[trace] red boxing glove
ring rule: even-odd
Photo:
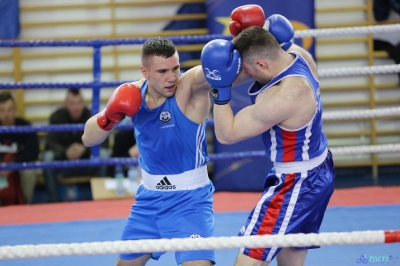
[[[256,26],[263,27],[265,21],[265,17],[263,9],[258,5],[244,5],[234,9],[231,14],[231,21],[229,27],[230,32],[234,38],[243,30],[247,28],[252,26]]]
[[[141,104],[142,98],[140,89],[138,86],[128,83],[124,83],[117,88],[112,94],[105,109],[99,114],[97,118],[97,122],[100,128],[106,131],[112,130],[114,128],[127,116],[130,117],[135,115],[139,109]]]

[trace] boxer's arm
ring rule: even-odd
[[[134,83],[125,83],[116,88],[112,94],[105,109],[90,118],[85,124],[84,133],[82,136],[82,141],[85,146],[90,147],[102,143],[107,137],[110,131],[119,125],[124,120],[126,116],[130,117],[135,115],[139,109],[142,101],[141,92],[139,86],[141,82],[136,82]]]
[[[207,81],[203,72],[201,65],[199,65],[192,68],[186,72],[183,76],[185,79],[187,75],[192,85],[191,88],[191,92],[194,93],[199,92],[203,92],[206,94],[208,94],[211,88],[210,84]]]
[[[232,109],[230,104],[222,105],[214,105],[214,127],[217,139],[221,144],[233,144],[259,135],[276,125],[281,123],[292,116],[295,112],[298,104],[295,98],[284,94],[284,90],[277,90],[272,93],[265,92],[259,96],[256,103],[242,109],[234,116]]]
[[[132,83],[124,83],[114,90],[108,101],[106,108],[101,112],[97,116],[97,122],[100,128],[106,131],[109,131],[119,125],[121,121],[125,119],[126,116],[131,117],[135,115],[139,109],[142,101],[141,92],[140,88],[136,85]]]
[[[84,132],[82,139],[83,144],[87,147],[91,147],[97,145],[101,143],[107,138],[111,131],[106,131],[101,129],[98,124],[97,120],[99,114],[97,114],[93,116],[85,123]]]

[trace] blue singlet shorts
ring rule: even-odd
[[[266,235],[308,233],[318,233],[329,201],[334,189],[335,171],[331,153],[329,152],[324,162],[318,166],[310,170],[302,172],[286,174],[276,172],[274,167],[267,177],[264,186],[265,190],[261,198],[256,206],[250,214],[246,223],[239,232],[239,236],[250,235]],[[246,255],[257,260],[264,261],[271,261],[279,252],[282,248],[274,247],[272,248],[242,248],[241,252]],[[301,249],[318,248],[314,246],[312,247],[296,247],[296,249]]]
[[[214,223],[213,200],[212,196],[215,189],[211,182],[205,186],[192,190],[184,190],[172,192],[162,192],[145,189],[142,184],[138,189],[136,198],[136,203],[132,205],[130,214],[123,231],[121,240],[129,240],[171,238],[186,238],[211,237],[214,233]],[[179,251],[175,252],[175,258],[178,265],[186,261],[199,260],[209,260],[215,263],[214,250],[195,250],[193,251]],[[129,254],[120,254],[120,258],[126,260],[131,260],[148,253],[131,253]],[[159,253],[152,253],[152,258],[158,260],[165,252]]]

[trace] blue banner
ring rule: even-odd
[[[0,0],[0,39],[13,39],[18,38],[20,30],[19,15],[19,0]]]
[[[267,1],[255,0],[251,1],[223,0],[207,0],[207,15],[208,13],[207,25],[210,34],[223,34],[230,35],[229,29],[230,15],[233,9],[240,6],[248,4],[256,4],[262,7],[266,18],[273,14],[280,14],[289,19],[295,30],[302,30],[315,28],[314,7],[314,0],[287,0],[283,1],[279,0],[271,0]],[[240,160],[222,162],[220,161],[214,163],[212,179],[217,191],[263,191],[264,180],[266,175],[272,167],[272,163],[267,158],[254,160],[244,158]],[[220,153],[246,151],[257,151],[264,150],[264,146],[259,136],[233,145],[223,145],[218,142],[214,135],[214,153]],[[244,84],[233,89],[231,103],[234,113],[236,113],[246,106],[250,104],[250,100],[247,91],[250,84]],[[294,39],[295,43],[309,51],[314,57],[314,39],[310,37],[300,39]]]

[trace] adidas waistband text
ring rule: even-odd
[[[158,184],[157,182],[156,189],[165,190],[171,190],[176,189],[176,186],[171,184],[167,177],[164,177]]]
[[[210,179],[209,179],[206,164],[203,167],[197,168],[178,174],[160,174],[156,175],[150,174],[143,169],[142,170],[142,184],[146,189],[161,192],[173,192],[183,190],[191,190],[199,188],[204,186],[210,183]]]

